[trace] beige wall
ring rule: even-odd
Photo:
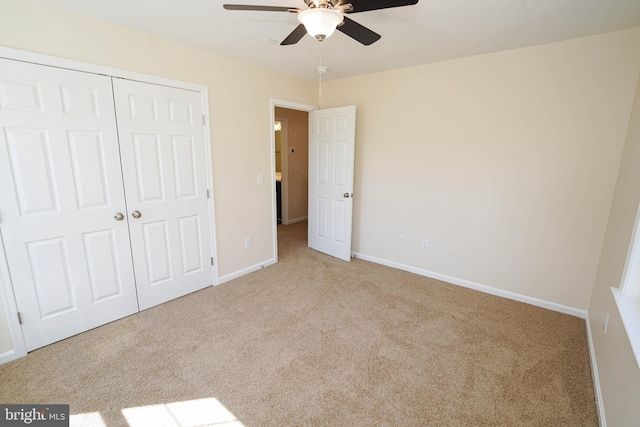
[[[357,106],[354,250],[370,256],[579,309],[587,310],[601,249],[640,66],[640,29],[413,67],[324,83],[323,108],[352,104]],[[431,240],[428,252],[419,249],[423,238]],[[397,234],[404,234],[404,245],[397,245]]]
[[[293,221],[307,217],[308,207],[308,112],[295,110],[279,107],[275,107],[275,114],[276,118],[286,119],[287,140],[287,152],[283,151],[282,156],[287,156],[287,176],[288,198],[288,208],[287,217],[289,221]],[[293,147],[295,153],[289,153]]]
[[[608,426],[626,426],[637,425],[640,418],[640,371],[628,340],[610,288],[620,285],[634,225],[636,214],[640,201],[640,78],[636,87],[634,105],[610,214],[606,234],[589,309],[589,319]],[[608,311],[610,317],[606,334],[603,333],[603,320]]]
[[[269,176],[271,172],[270,109],[270,97],[305,104],[313,104],[315,99],[315,82],[299,79],[175,43],[146,34],[103,23],[76,15],[65,13],[25,0],[0,0],[0,46],[20,49],[205,85],[209,87],[209,97],[219,269],[221,277],[273,258],[272,187],[267,179],[264,185],[257,185],[257,173]],[[252,236],[252,248],[244,249],[244,236]]]

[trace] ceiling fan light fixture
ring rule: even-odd
[[[321,41],[332,35],[336,28],[344,19],[342,13],[338,10],[326,8],[312,8],[301,12],[298,15],[298,19],[301,24],[303,24],[308,34]]]

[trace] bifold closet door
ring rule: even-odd
[[[32,350],[128,315],[138,311],[128,230],[111,83],[108,77],[0,59],[0,229],[6,253],[27,349]]]
[[[211,264],[210,226],[208,210],[202,99],[199,92],[190,91],[119,79],[113,79],[121,152],[121,157],[129,217],[131,243],[140,310],[145,309],[213,284],[213,270]]]

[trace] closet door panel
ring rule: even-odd
[[[136,312],[138,310],[127,222],[114,219],[116,212],[126,212],[111,83],[108,77],[0,59],[0,198],[0,229],[6,252],[27,348],[31,350]]]
[[[202,104],[200,93],[190,91],[119,79],[113,80],[127,203],[129,210],[130,231],[140,309],[145,309],[213,284],[213,270],[211,266],[210,225],[207,199],[204,130],[201,120]]]

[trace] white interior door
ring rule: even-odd
[[[318,110],[311,112],[312,134],[309,164],[310,190],[309,221],[309,247],[349,262],[351,253],[354,166],[356,106],[346,106],[346,107]]]
[[[0,59],[0,229],[6,253],[27,349],[31,350],[84,331],[138,311],[126,216],[116,221],[114,214],[126,211],[110,78],[102,76]]]
[[[200,93],[191,91],[114,78],[114,91],[129,219],[131,240],[140,310],[145,309],[213,284],[212,256],[207,196],[204,131]]]

